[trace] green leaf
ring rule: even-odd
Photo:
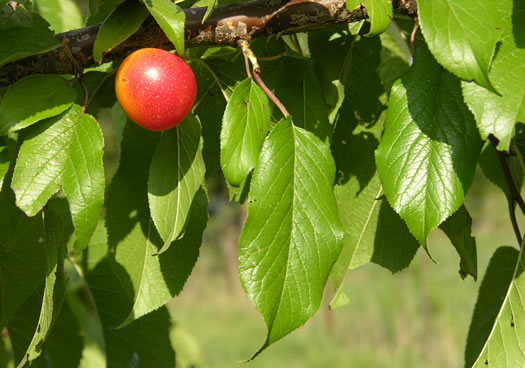
[[[50,31],[34,27],[11,27],[13,28],[3,29],[0,33],[0,43],[2,47],[0,50],[0,67],[8,63],[33,55],[44,53],[61,47],[61,43],[59,43]]]
[[[93,47],[93,56],[96,63],[101,63],[104,53],[108,52],[116,46],[123,42],[139,29],[143,22],[149,14],[147,8],[142,4],[135,0],[128,0],[117,6],[106,18],[99,31]]]
[[[86,21],[86,26],[92,25],[98,23],[102,23],[113,10],[120,4],[125,0],[89,0],[89,15]]]
[[[47,206],[43,214],[45,233],[44,245],[45,251],[44,263],[46,268],[46,276],[44,284],[43,297],[37,304],[32,306],[40,309],[38,320],[23,358],[18,364],[18,368],[22,367],[27,363],[37,358],[42,353],[43,343],[49,333],[53,321],[58,316],[64,296],[65,287],[63,271],[64,241],[64,229],[60,217],[53,210],[53,206]],[[10,322],[10,330],[12,330],[14,322]]]
[[[8,133],[16,131],[31,125],[43,119],[55,116],[61,113],[70,107],[76,99],[76,91],[71,87],[70,82],[58,75],[34,75],[22,79],[10,86],[0,103],[0,135],[4,135]]]
[[[83,74],[84,83],[89,93],[85,112],[94,116],[97,116],[99,112],[102,108],[108,108],[113,107],[116,101],[115,88],[115,76],[116,70],[112,70],[108,72],[94,71]],[[76,84],[77,96],[76,103],[82,106],[84,103],[84,96],[82,88],[79,84]]]
[[[76,249],[80,250],[86,246],[96,226],[103,204],[105,180],[102,158],[103,152],[103,137],[100,128],[94,118],[81,112],[81,106],[75,105],[67,112],[57,117],[48,119],[37,126],[30,133],[22,145],[16,165],[12,183],[12,187],[16,194],[18,207],[31,216],[37,213],[45,204],[51,196],[59,190],[62,184],[69,203],[76,231]]]
[[[268,131],[271,116],[268,100],[265,93],[251,78],[247,78],[235,87],[224,113],[220,138],[221,146],[221,166],[225,177],[229,184],[238,188],[256,165],[262,145]]]
[[[182,232],[188,218],[194,197],[204,181],[205,167],[202,155],[202,143],[200,122],[191,114],[186,117],[184,121],[175,128],[163,133],[154,153],[149,172],[148,191],[149,206],[153,221],[164,243],[158,253],[164,253],[173,242],[178,239]]]
[[[376,154],[376,163],[386,197],[394,210],[404,219],[413,235],[427,250],[426,239],[429,232],[436,227],[459,208],[472,181],[481,145],[481,141],[472,116],[462,101],[460,83],[458,79],[440,66],[425,47],[421,47],[416,50],[413,64],[408,73],[394,84],[389,101],[384,134]]]
[[[393,17],[392,1],[388,0],[346,0],[347,8],[350,12],[361,6],[366,7],[371,24],[371,27],[368,36],[373,36],[386,31]]]
[[[313,133],[323,141],[328,142],[332,139],[334,125],[330,123],[329,114],[332,110],[325,100],[324,96],[324,92],[317,76],[314,71],[314,64],[312,60],[306,58],[295,56],[291,57],[283,57],[277,63],[271,67],[268,74],[262,74],[262,77],[265,82],[268,75],[268,85],[284,105],[292,116],[294,124]]]
[[[218,0],[208,0],[208,4],[206,12],[203,18],[201,23],[203,24],[208,18],[212,13],[216,5],[217,1]]]
[[[30,216],[35,215],[47,202],[50,197],[59,190],[68,158],[69,147],[74,137],[76,125],[82,116],[79,105],[56,117],[48,119],[35,127],[24,141],[20,149],[12,181],[12,187],[17,197],[17,206]]]
[[[475,238],[471,236],[472,226],[472,219],[465,206],[461,206],[453,215],[440,225],[440,229],[444,232],[451,241],[460,256],[460,267],[459,271],[460,275],[463,279],[470,275],[477,281],[477,257],[476,242]]]
[[[7,146],[0,146],[0,189],[3,185],[3,181],[6,174],[9,168],[10,161],[9,160],[8,150]]]
[[[97,225],[104,201],[105,179],[103,160],[103,152],[104,142],[102,132],[97,122],[92,116],[80,113],[78,107],[75,108],[79,114],[69,147],[62,180],[64,193],[68,201],[75,229],[76,240],[75,245],[76,252],[82,250],[88,243]]]
[[[329,118],[330,124],[334,122],[338,116],[338,112],[343,102],[345,95],[344,87],[348,80],[351,65],[353,48],[355,44],[355,38],[349,33],[347,24],[334,29],[320,30],[308,34],[308,45],[312,59],[316,60],[315,71],[319,79],[325,99],[329,108]]]
[[[0,269],[2,282],[0,285],[2,298],[0,302],[0,326],[6,326],[16,311],[43,281],[46,275],[46,266],[42,261],[45,257],[45,250],[41,243],[43,235],[42,217],[40,215],[30,218],[20,211],[15,205],[15,198],[6,181],[0,195],[0,240]]]
[[[36,361],[43,360],[48,360],[52,368],[63,368],[80,367],[80,362],[84,345],[85,332],[81,329],[66,299],[61,308],[60,312],[45,342],[45,353]],[[63,348],[67,345],[67,349]]]
[[[306,322],[318,310],[329,273],[341,250],[343,235],[333,194],[333,184],[335,168],[328,146],[311,133],[292,125],[289,120],[283,119],[271,132],[264,143],[258,163],[254,171],[249,197],[248,214],[239,243],[240,275],[243,288],[265,320],[268,330],[265,343],[252,358],[269,346]]]
[[[525,293],[525,274],[524,270],[525,258],[522,253],[511,247],[500,247],[495,252],[489,264],[479,291],[478,299],[475,306],[469,331],[465,353],[465,367],[523,367],[525,363],[525,347],[523,343],[525,339],[525,302],[522,297]]]
[[[382,119],[374,124],[358,121],[357,117],[375,116],[378,112],[369,111],[364,114],[356,114],[356,107],[363,112],[368,111],[347,99],[342,107],[340,116],[332,143],[332,149],[338,175],[334,192],[345,234],[342,251],[330,274],[330,280],[335,290],[335,295],[330,304],[331,310],[344,305],[348,298],[343,293],[343,283],[347,272],[369,262],[373,262],[393,272],[398,272],[410,264],[419,246],[403,221],[391,208],[384,197],[381,183],[375,167],[374,153],[378,145],[382,127]],[[359,83],[353,86],[350,94],[357,93],[361,87]]]
[[[168,38],[175,46],[179,55],[184,55],[185,46],[184,39],[185,14],[180,7],[169,0],[143,0],[150,13],[155,19]]]
[[[80,9],[75,1],[71,0],[33,0],[33,9],[51,24],[51,29],[56,33],[60,33],[80,28],[83,26],[84,20]]]
[[[141,362],[140,367],[148,367],[171,368],[175,367],[175,353],[169,341],[169,330],[172,325],[169,314],[165,307],[153,312],[130,325],[119,329],[115,328],[126,316],[133,304],[132,298],[124,292],[116,273],[120,266],[113,260],[108,247],[108,240],[103,226],[99,226],[83,257],[81,262],[87,283],[94,298],[103,329],[107,366],[117,368],[128,368]],[[124,147],[128,146],[128,136]]]
[[[409,67],[408,57],[412,58],[410,49],[407,43],[403,37],[401,31],[397,27],[391,32],[384,32],[379,36],[381,43],[380,55],[381,59],[380,64],[377,69],[377,72],[386,91],[390,91],[393,83],[408,71]]]
[[[123,140],[120,166],[109,189],[107,201],[106,226],[108,230],[109,245],[117,263],[116,270],[123,288],[133,301],[127,317],[120,325],[121,328],[136,319],[158,308],[180,292],[197,259],[203,231],[207,221],[207,199],[204,190],[199,190],[195,196],[183,236],[171,244],[168,250],[161,254],[157,254],[163,243],[150,218],[147,197],[147,184],[150,161],[159,135],[145,130],[133,124],[128,124]]]
[[[489,18],[500,20],[503,31],[501,45],[498,49],[489,72],[489,78],[500,95],[496,94],[473,83],[463,82],[462,85],[465,101],[474,115],[483,140],[491,133],[500,140],[498,149],[508,150],[511,139],[513,135],[514,126],[517,121],[525,121],[525,49],[523,43],[518,36],[525,33],[525,2],[505,0],[494,2],[500,9],[502,15],[498,18],[493,15]]]
[[[502,31],[500,23],[501,15],[498,10],[498,2],[491,0],[482,0],[474,2],[455,0],[434,1],[430,0],[419,0],[418,5],[418,13],[420,25],[424,36],[429,48],[439,63],[448,70],[462,79],[470,81],[474,80],[480,85],[489,89],[494,89],[489,80],[489,70],[496,45],[500,38]]]
[[[49,23],[37,13],[31,12],[20,6],[16,7],[16,11],[14,11],[10,5],[5,7],[0,7],[0,29],[5,29],[19,26],[24,27],[30,27],[38,28],[49,33]]]
[[[207,91],[200,104],[195,108],[194,112],[202,123],[203,148],[202,151],[203,158],[206,166],[206,178],[211,177],[220,167],[220,137],[221,123],[226,104],[225,100],[222,98],[216,98],[217,95],[221,93],[219,87],[215,86],[211,89],[209,94]]]

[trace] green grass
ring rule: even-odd
[[[433,263],[421,248],[409,268],[394,275],[373,263],[348,273],[345,290],[350,299],[349,305],[331,312],[327,310],[328,290],[323,306],[316,316],[304,326],[269,348],[253,361],[248,363],[238,363],[250,357],[264,341],[266,330],[262,320],[242,291],[238,280],[226,277],[224,257],[220,253],[220,216],[210,219],[214,234],[208,234],[198,263],[183,292],[170,305],[173,317],[192,338],[193,354],[200,363],[194,366],[219,368],[245,366],[249,368],[266,367],[369,367],[373,368],[418,367],[463,367],[465,345],[472,312],[477,296],[477,290],[491,255],[499,245],[516,243],[508,217],[506,201],[503,194],[478,174],[476,185],[471,190],[466,204],[474,219],[473,232],[477,239],[478,253],[478,283],[469,277],[463,281],[459,275],[459,257],[447,238],[438,230],[431,233],[429,247],[438,264]]]

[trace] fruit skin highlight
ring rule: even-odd
[[[195,99],[197,89],[195,76],[189,65],[181,58],[164,50],[153,48],[145,48],[133,52],[124,59],[117,72],[115,82],[115,89],[117,98],[122,109],[130,119],[146,129],[158,131],[170,129],[179,124],[190,111]]]

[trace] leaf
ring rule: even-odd
[[[412,59],[410,48],[404,39],[400,30],[397,27],[395,30],[383,33],[379,36],[381,43],[380,55],[381,59],[380,64],[377,69],[380,79],[386,91],[390,91],[393,83],[408,71],[409,67],[408,58]]]
[[[497,17],[491,15],[491,19],[497,19],[501,24],[503,31],[501,42],[490,69],[489,78],[500,95],[496,94],[473,83],[463,82],[462,87],[465,101],[475,117],[482,138],[486,139],[490,133],[499,139],[498,150],[508,150],[513,133],[515,122],[520,121],[525,121],[525,74],[525,49],[523,43],[519,44],[521,35],[525,33],[525,2],[505,0],[506,1],[494,2],[500,8],[501,16]]]
[[[49,333],[53,321],[58,315],[64,298],[65,282],[63,273],[64,239],[64,230],[62,225],[60,216],[54,213],[52,206],[47,206],[43,215],[45,231],[45,238],[44,242],[45,254],[44,263],[46,267],[46,276],[44,284],[43,297],[40,302],[32,307],[40,309],[38,320],[28,346],[23,356],[23,358],[18,364],[18,368],[22,367],[27,363],[37,358],[42,353],[43,343]],[[10,330],[12,330],[14,322],[10,322]]]
[[[494,89],[489,80],[489,70],[496,45],[501,36],[500,15],[498,9],[498,2],[490,0],[482,0],[474,2],[468,2],[457,0],[434,1],[430,0],[419,0],[418,5],[419,20],[423,34],[430,50],[438,62],[451,72],[464,80],[475,81],[480,85],[489,89]]]
[[[283,57],[271,69],[268,76],[268,85],[275,93],[292,116],[295,125],[312,132],[323,141],[329,142],[332,136],[334,127],[329,120],[330,107],[326,102],[324,98],[324,92],[318,78],[313,69],[314,65],[312,60],[301,57],[292,56],[294,57]],[[263,74],[262,77],[265,82],[267,74]]]
[[[103,204],[105,180],[102,158],[103,139],[101,130],[94,118],[82,112],[80,106],[74,105],[68,112],[54,118],[49,119],[36,127],[28,136],[22,145],[18,157],[12,182],[12,186],[17,198],[17,206],[30,216],[36,214],[45,204],[51,196],[59,190],[62,184],[69,203],[76,231],[76,249],[80,250],[86,246],[96,226]]]
[[[472,181],[481,144],[474,120],[461,98],[459,80],[436,63],[427,49],[422,46],[416,50],[413,64],[408,73],[394,84],[389,100],[384,135],[376,153],[376,164],[386,197],[394,210],[404,219],[415,238],[427,249],[426,239],[429,232],[436,227],[459,208]]]
[[[96,121],[91,115],[81,114],[76,123],[69,147],[63,175],[63,188],[65,196],[68,200],[76,233],[75,251],[80,251],[87,245],[97,225],[104,201],[105,179],[103,160],[103,152],[104,142],[102,132]]]
[[[46,274],[45,265],[42,261],[45,257],[45,250],[41,243],[43,235],[42,219],[40,215],[30,218],[26,216],[15,206],[15,198],[6,181],[0,195],[0,233],[0,269],[2,282],[0,285],[1,289],[0,310],[0,326],[6,326],[16,311],[44,280]]]
[[[113,10],[120,4],[125,0],[89,0],[89,15],[86,21],[86,26],[92,25],[98,23],[102,23]]]
[[[50,23],[52,30],[56,33],[60,33],[80,28],[83,26],[84,20],[81,12],[76,2],[72,0],[33,0],[33,9]]]
[[[311,56],[316,62],[315,67],[315,71],[321,85],[325,99],[329,108],[329,120],[332,124],[337,117],[345,96],[344,88],[349,78],[353,48],[355,44],[355,38],[348,31],[348,26],[344,25],[337,28],[333,28],[325,30],[319,30],[308,35],[308,46]]]
[[[185,50],[184,38],[185,14],[180,7],[169,0],[143,0],[150,13],[155,19],[168,38],[175,46],[179,55],[184,55],[184,48]]]
[[[115,103],[117,101],[115,93],[115,76],[116,70],[112,70],[108,72],[94,71],[83,74],[84,83],[89,93],[88,99],[85,111],[85,113],[97,116],[99,112],[102,108],[111,108]],[[82,106],[84,103],[84,95],[81,86],[77,83],[77,98],[76,103]]]
[[[393,17],[393,13],[392,2],[389,0],[346,0],[347,8],[350,11],[352,11],[362,5],[362,6],[366,7],[370,21],[371,21],[371,27],[368,36],[373,36],[386,31]]]
[[[176,127],[163,133],[154,154],[149,171],[148,192],[149,207],[153,221],[164,243],[158,253],[163,253],[169,248],[170,244],[179,238],[187,221],[194,197],[204,181],[205,167],[202,155],[202,143],[200,122],[192,115],[188,115],[183,122]]]
[[[67,80],[60,76],[56,75],[35,75],[23,78],[10,86],[0,103],[0,135],[4,135],[10,132],[16,131],[31,125],[41,120],[58,115],[69,108],[74,102],[76,97],[76,93]]]
[[[84,254],[81,262],[87,283],[95,301],[103,329],[107,366],[117,368],[128,368],[140,362],[140,366],[166,368],[171,368],[175,366],[175,353],[169,342],[169,330],[172,324],[169,314],[164,307],[148,315],[128,326],[120,329],[115,328],[126,316],[133,303],[132,299],[124,292],[115,271],[119,266],[112,258],[109,252],[108,241],[103,226],[99,226],[89,246]]]
[[[220,138],[221,148],[221,166],[225,177],[229,184],[238,188],[256,165],[263,142],[268,132],[271,115],[268,99],[263,91],[251,78],[247,78],[236,86],[225,108]]]
[[[206,178],[210,177],[220,168],[220,137],[221,123],[226,104],[223,98],[216,98],[213,93],[220,94],[219,88],[215,86],[210,92],[205,95],[201,103],[195,108],[194,112],[202,123],[202,128],[203,146],[202,153],[206,168]]]
[[[117,6],[106,18],[99,31],[93,47],[93,56],[96,63],[101,63],[104,53],[108,52],[116,46],[123,42],[139,29],[143,22],[149,14],[147,8],[141,3],[134,0],[128,0]]]
[[[343,292],[344,280],[348,271],[359,267],[369,262],[373,262],[393,272],[398,272],[410,264],[419,246],[403,221],[391,208],[384,197],[381,183],[375,167],[374,153],[379,143],[384,113],[374,125],[358,121],[357,116],[361,118],[378,114],[348,100],[343,104],[331,147],[336,165],[338,176],[334,190],[340,217],[345,233],[342,252],[330,272],[330,280],[336,293],[330,304],[331,310],[344,305],[348,299]],[[350,91],[349,95],[356,93],[361,88],[357,82]],[[355,106],[365,114],[356,114]],[[364,78],[367,74],[363,73],[359,79]],[[379,105],[379,112],[384,108]],[[363,71],[368,69],[357,69]]]
[[[7,146],[0,146],[0,189],[3,185],[3,180],[9,168],[10,161],[9,160],[8,151]]]
[[[61,308],[58,316],[45,342],[45,354],[40,356],[39,360],[48,360],[53,368],[64,368],[79,367],[84,345],[84,331],[82,331],[73,312],[70,307],[66,299]],[[63,348],[67,345],[67,349]]]
[[[212,13],[216,5],[217,1],[218,0],[208,0],[208,4],[206,12],[202,20],[201,24],[205,24],[204,23]]]
[[[500,247],[495,252],[490,262],[479,290],[479,294],[474,310],[468,336],[465,354],[465,367],[523,367],[525,363],[525,348],[524,344],[525,338],[525,302],[522,297],[525,293],[525,280],[524,265],[525,260],[522,253],[511,247]]]
[[[35,215],[47,202],[50,197],[59,190],[63,179],[63,175],[68,158],[68,152],[75,133],[75,127],[81,117],[80,107],[76,106],[66,113],[47,120],[35,127],[24,141],[20,149],[11,185],[16,195],[17,201],[17,206],[29,216]]]
[[[329,273],[341,250],[343,235],[332,190],[335,171],[334,163],[327,146],[311,133],[293,126],[289,120],[282,119],[271,132],[265,141],[252,179],[249,197],[248,214],[239,243],[240,275],[243,288],[265,320],[268,330],[266,341],[254,355],[252,359],[269,346],[306,322],[318,310]]]
[[[133,124],[128,124],[123,140],[120,166],[109,189],[107,200],[106,224],[110,249],[116,260],[115,269],[124,289],[133,303],[127,317],[118,327],[125,326],[134,320],[164,305],[167,301],[180,292],[197,259],[203,231],[207,221],[207,198],[203,189],[198,191],[192,204],[184,235],[170,245],[168,250],[158,255],[162,242],[149,215],[147,196],[147,180],[149,168],[158,134],[147,131]]]
[[[50,31],[34,27],[11,27],[13,28],[3,29],[0,33],[0,43],[2,47],[0,50],[0,67],[8,63],[33,55],[44,53],[56,49],[62,45],[58,42]]]
[[[31,27],[38,28],[49,33],[49,23],[37,13],[31,12],[20,6],[16,7],[16,12],[10,5],[5,7],[0,7],[0,29],[6,29],[19,26],[33,28]]]
[[[453,215],[440,225],[440,229],[444,232],[451,241],[461,258],[459,271],[460,275],[463,279],[470,275],[477,281],[477,257],[476,242],[475,238],[471,236],[472,226],[472,219],[465,206],[461,206]]]

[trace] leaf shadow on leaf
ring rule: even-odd
[[[341,108],[341,114],[336,129],[331,147],[332,152],[336,166],[336,183],[339,185],[345,185],[351,178],[355,176],[359,183],[360,188],[355,196],[356,198],[368,184],[373,177],[376,171],[374,153],[380,142],[372,132],[364,129],[356,133],[356,129],[359,128],[359,124],[354,114],[351,105],[345,102]],[[375,122],[368,125],[372,128]]]
[[[424,135],[433,142],[440,142],[450,147],[452,163],[456,174],[463,187],[463,196],[472,183],[474,171],[478,156],[481,151],[482,143],[473,115],[468,109],[463,100],[460,80],[437,63],[424,44],[418,43],[414,57],[414,62],[409,73],[401,78],[401,83],[406,91],[407,107],[413,122]]]
[[[85,250],[83,261],[83,267],[86,272],[86,280],[92,292],[102,324],[106,349],[107,366],[122,367],[132,366],[137,359],[142,366],[169,367],[175,366],[175,352],[169,342],[169,332],[172,328],[173,324],[166,308],[161,308],[122,328],[116,328],[127,316],[133,305],[133,299],[124,293],[122,287],[122,274],[117,275],[119,265],[115,262],[106,245],[102,244],[96,252],[105,252],[102,258],[94,265],[88,265],[90,257],[89,251],[93,248],[89,247]]]
[[[523,32],[524,28],[525,20],[525,2],[522,0],[513,0],[512,21],[513,34],[516,46],[516,47],[521,48],[525,48],[525,32]]]
[[[186,118],[179,126],[163,133],[164,135],[168,133],[174,150],[179,150],[178,163],[181,165],[176,165],[176,169],[179,173],[181,182],[184,178],[184,177],[195,161],[199,152],[199,143],[194,146],[184,144],[184,132],[181,126],[184,124],[194,124],[198,122],[194,118]],[[180,182],[176,180],[164,180],[162,185],[148,185],[148,189],[152,195],[160,197],[168,195],[173,192]],[[172,154],[171,159],[177,158],[175,154]],[[185,157],[179,157],[184,155],[188,155]],[[178,144],[182,147],[177,148]],[[166,137],[162,136],[161,140]]]
[[[186,230],[182,237],[172,243],[167,251],[159,255],[155,255],[164,244],[151,220],[148,203],[147,186],[149,167],[158,139],[158,134],[147,131],[133,124],[128,124],[124,132],[120,166],[109,188],[106,203],[107,209],[105,222],[108,234],[108,257],[111,262],[111,267],[127,297],[134,302],[127,306],[126,312],[118,322],[126,324],[139,316],[158,308],[171,297],[179,293],[198,258],[201,236],[207,221],[207,198],[205,190],[201,188],[197,191],[187,218]],[[152,277],[156,277],[156,295],[145,303],[144,289],[153,286],[144,284]]]
[[[196,193],[190,209],[188,217],[185,226],[186,230],[181,237],[173,242],[168,250],[158,256],[162,273],[166,275],[172,275],[165,281],[170,291],[171,295],[178,295],[182,289],[185,283],[198,259],[202,234],[207,223],[207,209],[208,201],[206,191],[201,187]],[[174,273],[177,277],[173,277]]]

